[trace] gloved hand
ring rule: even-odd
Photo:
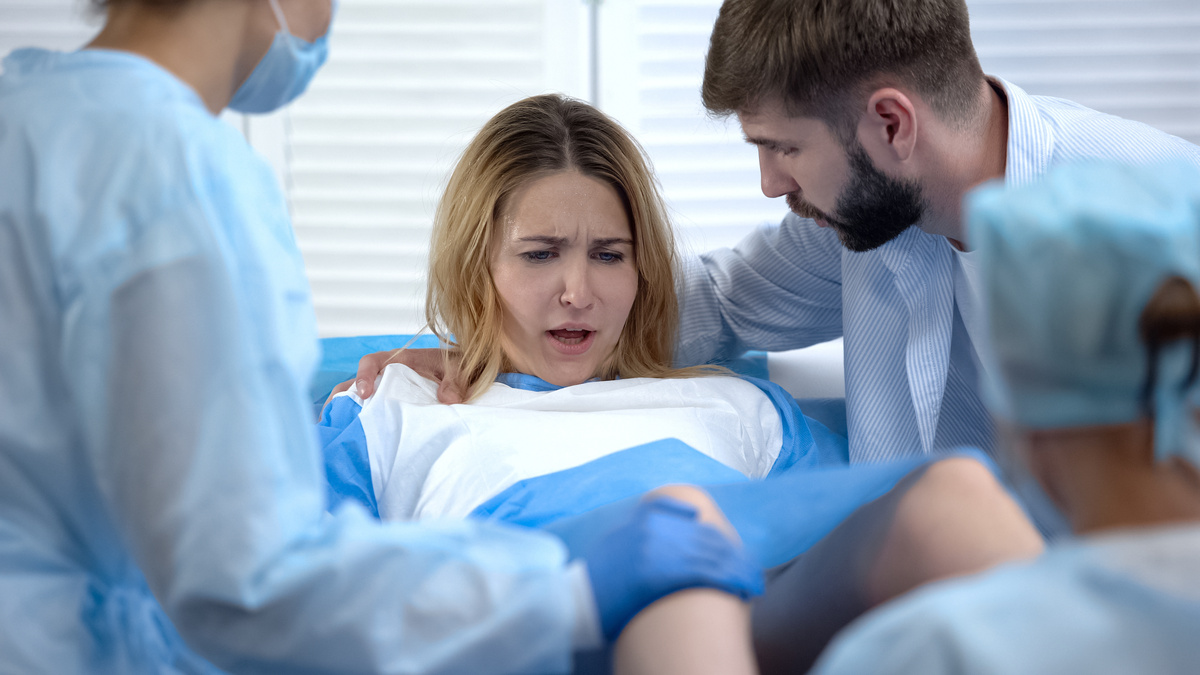
[[[698,522],[696,508],[675,499],[663,497],[639,503],[631,519],[604,536],[584,558],[594,593],[602,630],[606,639],[613,641],[633,616],[653,602],[671,593],[688,588],[703,587],[718,589],[746,599],[762,593],[764,584],[761,568],[747,557],[741,548],[712,526]]]

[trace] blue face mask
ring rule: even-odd
[[[286,105],[303,93],[328,56],[327,41],[329,30],[314,42],[310,43],[291,34],[277,0],[269,0],[280,27],[268,51],[242,85],[238,88],[228,106],[232,110],[243,113],[270,113]],[[334,1],[330,12],[336,11],[336,1]]]

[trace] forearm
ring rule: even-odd
[[[803,347],[837,337],[841,334],[841,252],[837,241],[809,222],[790,217],[781,226],[758,228],[733,249],[715,250],[685,262],[681,287],[681,321],[675,361],[678,366],[732,359],[748,349],[776,351]]]
[[[570,583],[557,542],[545,536],[477,523],[382,527],[358,513],[344,510],[274,557],[262,559],[256,573],[225,569],[226,583],[176,584],[165,607],[185,638],[214,663],[233,671],[273,672],[534,673],[567,671],[575,618]]]
[[[199,258],[158,269],[130,281],[114,293],[111,305],[96,303],[93,329],[76,334],[81,354],[95,353],[105,366],[80,378],[75,392],[89,422],[95,478],[132,554],[171,621],[194,649],[221,667],[237,672],[550,672],[568,668],[575,608],[561,543],[549,535],[482,523],[382,526],[355,508],[326,514],[324,485],[301,381],[302,368],[286,361],[287,345],[274,345],[250,328],[220,271]]]

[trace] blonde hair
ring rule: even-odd
[[[468,146],[452,174],[435,213],[426,303],[426,318],[434,334],[457,350],[469,400],[481,393],[509,363],[501,347],[503,310],[489,270],[491,248],[499,238],[502,212],[513,193],[534,180],[563,171],[575,171],[613,186],[620,197],[630,222],[638,280],[635,301],[613,352],[596,375],[601,378],[668,377],[698,374],[697,369],[674,370],[671,365],[678,318],[676,286],[677,256],[664,205],[641,147],[617,123],[591,105],[560,95],[539,95],[514,103],[491,118]]]

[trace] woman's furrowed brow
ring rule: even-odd
[[[531,235],[515,239],[519,243],[538,243],[550,246],[565,246],[568,242],[567,237],[558,237],[546,235]]]
[[[619,245],[625,245],[632,246],[633,242],[632,239],[628,238],[615,237],[613,238],[601,238],[593,239],[590,243],[594,246],[609,247]]]
[[[557,247],[564,247],[568,245],[570,241],[568,237],[558,237],[546,235],[532,235],[528,236],[520,237],[515,240],[518,243],[535,243]],[[590,241],[591,246],[604,246],[602,247],[614,246],[623,244],[632,246],[632,239],[620,237],[610,237],[608,238],[597,238]]]

